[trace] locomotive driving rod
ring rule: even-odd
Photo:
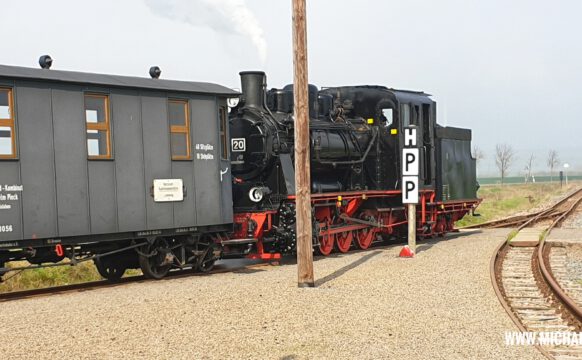
[[[378,131],[376,130],[373,135],[373,137],[370,142],[366,150],[361,159],[357,160],[343,161],[325,161],[320,159],[320,151],[315,145],[314,148],[316,155],[316,160],[321,164],[330,164],[334,166],[339,165],[351,165],[356,164],[363,163],[367,157],[371,149],[374,144],[377,137]]]
[[[394,224],[390,225],[385,225],[378,222],[371,222],[355,218],[350,217],[345,213],[340,215],[340,218],[346,220],[361,224],[366,225],[372,226],[380,228],[389,228],[393,226],[394,226]]]

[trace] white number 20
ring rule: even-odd
[[[231,147],[232,152],[245,152],[246,150],[246,139],[244,138],[232,138],[231,141]]]

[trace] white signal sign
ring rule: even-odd
[[[419,176],[419,150],[416,148],[403,148],[402,167],[402,176]]]
[[[417,204],[419,199],[418,192],[418,176],[403,176],[402,187],[402,195],[403,193],[402,202],[404,204]]]
[[[417,144],[416,128],[414,127],[409,127],[404,129],[404,146],[407,147],[415,147]]]
[[[416,127],[412,126],[404,129],[404,147],[402,151],[402,204],[417,204],[419,198],[418,194],[419,158],[419,150],[415,147],[417,143],[417,131]]]

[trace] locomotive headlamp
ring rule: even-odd
[[[262,201],[266,195],[270,195],[271,191],[268,187],[261,186],[257,186],[250,189],[248,194],[249,198],[252,202],[258,203]]]
[[[229,98],[227,99],[227,103],[228,107],[233,108],[237,106],[239,102],[239,98],[237,97],[235,98]]]
[[[248,193],[249,199],[253,202],[258,203],[262,201],[265,197],[266,196],[272,193],[271,189],[265,186],[258,186],[251,188]]]
[[[261,187],[254,187],[249,190],[249,199],[253,202],[257,203],[261,201],[263,199],[264,195]]]

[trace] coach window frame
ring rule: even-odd
[[[12,160],[17,159],[17,143],[15,117],[14,89],[11,87],[0,87],[0,92],[7,92],[8,98],[8,109],[10,117],[6,119],[0,119],[0,127],[6,127],[10,128],[11,154],[0,154],[0,160]]]
[[[228,124],[227,117],[227,112],[226,107],[221,105],[218,110],[219,124],[219,131],[221,150],[221,160],[228,160],[228,139],[227,128]]]
[[[191,141],[191,136],[190,131],[191,127],[190,102],[188,99],[180,98],[167,98],[167,104],[168,122],[170,130],[170,151],[172,160],[181,161],[187,161],[192,160]],[[184,125],[172,125],[170,115],[170,104],[181,104],[184,108]],[[172,135],[177,134],[186,135],[186,155],[174,155],[174,147],[172,139]]]
[[[84,114],[86,127],[87,149],[87,155],[89,160],[113,160],[113,151],[111,131],[111,118],[110,99],[110,95],[106,93],[92,92],[86,92],[84,95]],[[99,98],[104,99],[105,122],[91,122],[87,121],[87,98]],[[102,155],[89,155],[89,147],[88,138],[89,131],[105,132],[106,136],[106,154]]]

